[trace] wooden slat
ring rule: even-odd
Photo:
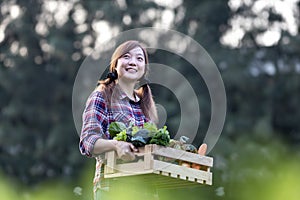
[[[159,146],[157,145],[153,145],[153,154],[155,155],[167,157],[171,158],[185,161],[207,166],[212,167],[213,165],[213,158],[205,156],[201,156],[201,155],[184,151],[168,147]]]
[[[122,171],[123,172],[118,172],[111,174],[106,174],[105,173],[104,178],[113,178],[122,177],[131,176],[140,175],[149,174],[153,173],[153,170],[147,170],[143,171],[138,171],[134,173],[131,173],[127,171],[128,172]]]
[[[111,152],[107,152],[106,155],[107,162],[105,167],[106,173],[110,174],[115,172],[114,171],[114,170],[116,166],[116,156],[117,158],[115,151],[109,151]]]
[[[152,160],[154,159],[152,153],[152,146],[145,145],[147,146],[145,146],[144,161],[144,170],[151,169],[152,169]]]
[[[111,182],[112,183],[114,183],[114,181],[121,182],[119,181],[124,181],[124,183],[133,185],[142,183],[148,187],[153,187],[161,189],[171,189],[182,188],[199,187],[200,184],[198,182],[194,182],[182,180],[177,178],[171,178],[167,176],[164,176],[159,173],[158,174],[152,173],[150,174],[146,174],[134,176],[120,177],[121,176],[116,177],[112,177]]]
[[[117,173],[122,176],[136,175],[141,174],[153,173],[153,169],[152,168],[144,170],[145,163],[143,162],[136,162],[134,163],[129,163],[119,164],[115,166],[115,173]]]
[[[206,184],[211,185],[212,183],[212,173],[210,172],[206,172],[201,170],[197,170],[192,168],[188,168],[177,165],[172,164],[163,162],[162,161],[154,160],[153,163],[153,170],[155,170],[167,172],[180,175],[180,178],[184,180],[188,179],[190,177],[196,179],[205,180],[206,182]]]
[[[184,186],[191,187],[200,183],[205,184],[212,185],[212,174],[209,168],[213,166],[213,158],[179,150],[167,147],[156,145],[147,145],[141,149],[140,147],[140,152],[135,155],[141,157],[136,159],[136,161],[128,163],[117,164],[117,154],[113,151],[106,153],[106,162],[104,174],[104,178],[113,178],[138,175],[144,176],[151,177],[155,178],[154,183],[163,187],[182,187]],[[170,163],[171,162],[157,160],[153,155],[175,159],[200,164],[201,166],[201,170],[186,167]]]
[[[177,188],[181,188],[197,186],[200,184],[198,182],[194,182],[178,179],[177,177],[175,178],[171,178],[168,176],[158,175],[154,175],[153,173],[153,179],[152,177],[153,185],[161,189],[172,188],[172,189]],[[164,177],[166,178],[163,178]]]

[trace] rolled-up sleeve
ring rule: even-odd
[[[90,157],[94,155],[92,154],[95,142],[100,138],[107,139],[108,137],[105,132],[106,132],[108,124],[108,116],[106,104],[105,100],[101,92],[96,91],[91,94],[88,99],[83,114],[82,118],[83,122],[82,127],[79,146],[81,154]]]

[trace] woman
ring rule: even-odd
[[[134,152],[138,150],[130,143],[121,141],[111,140],[108,130],[110,123],[116,121],[120,121],[128,125],[132,123],[136,126],[143,126],[144,123],[150,121],[156,124],[157,120],[157,113],[150,88],[146,80],[149,68],[148,63],[148,57],[146,49],[137,41],[131,40],[123,43],[116,49],[112,56],[108,75],[106,79],[99,81],[96,89],[92,92],[87,101],[83,116],[83,123],[80,140],[80,150],[83,155],[96,158],[96,168],[94,182],[94,189],[95,199],[99,199],[99,195],[103,195],[103,191],[107,188],[102,180],[100,185],[100,179],[103,179],[101,172],[103,161],[101,155],[108,151],[116,151],[119,157],[125,160],[130,160],[134,159]],[[141,82],[145,83],[137,89],[135,89],[136,85]]]

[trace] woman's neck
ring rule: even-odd
[[[122,80],[118,80],[118,83],[123,92],[125,92],[125,93],[129,98],[133,100],[135,99],[134,94],[134,90],[135,84],[134,82],[130,83],[124,82]]]

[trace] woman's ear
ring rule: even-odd
[[[113,71],[116,71],[118,67],[119,59],[117,59],[115,63],[115,66]]]

